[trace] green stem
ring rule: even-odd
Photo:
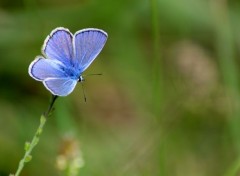
[[[52,95],[52,99],[46,112],[43,113],[40,118],[40,124],[31,142],[30,143],[28,142],[25,143],[25,152],[24,157],[20,160],[17,171],[16,172],[14,176],[19,176],[25,164],[26,163],[30,161],[32,157],[31,154],[31,153],[34,147],[38,144],[40,136],[42,132],[42,131],[47,119],[50,115],[52,111],[54,103],[58,96]]]
[[[224,175],[227,176],[237,176],[240,169],[240,142],[239,138],[240,134],[239,126],[240,122],[240,108],[238,102],[240,98],[239,91],[239,81],[238,70],[234,48],[235,48],[234,37],[232,30],[231,17],[229,12],[228,1],[224,0],[219,1],[215,0],[212,0],[211,3],[213,15],[215,23],[216,37],[216,44],[217,52],[219,60],[219,64],[223,78],[224,83],[227,89],[227,95],[230,98],[226,99],[226,103],[230,110],[228,116],[229,124],[229,128],[231,133],[234,146],[237,151],[236,160],[230,167]]]
[[[153,95],[152,93],[153,103],[153,111],[156,118],[156,121],[158,125],[158,128],[160,124],[161,126],[161,113],[162,109],[161,108],[163,104],[163,84],[164,86],[162,75],[163,71],[163,67],[161,59],[161,55],[160,34],[159,19],[158,8],[159,10],[158,0],[152,0],[150,1],[151,9],[151,18],[152,32],[153,52],[153,58],[154,56],[153,65],[153,74],[152,72],[153,78],[152,85],[152,89]],[[158,144],[158,150],[159,148],[158,155],[159,168],[158,175],[162,176],[166,175],[165,164],[166,159],[165,154],[165,146],[160,139]]]
[[[158,1],[156,0],[151,0],[151,16],[152,28],[153,48],[153,56],[154,60],[153,61],[153,83],[152,87],[153,89],[152,93],[153,91],[152,97],[153,95],[154,112],[157,118],[159,118],[161,109],[162,108],[158,108],[161,107],[162,97],[162,81],[161,77],[162,67],[160,55],[161,51],[160,50],[160,37],[159,28],[158,9]]]

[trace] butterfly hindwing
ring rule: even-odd
[[[60,61],[54,60],[46,59],[41,56],[37,56],[35,60],[30,64],[29,69],[29,73],[31,77],[39,81],[42,81],[47,78],[61,78],[65,77],[65,74],[62,69],[64,67]]]
[[[62,96],[66,96],[71,93],[74,89],[77,83],[77,81],[72,79],[66,78],[49,78],[43,81],[44,85],[53,95]]]

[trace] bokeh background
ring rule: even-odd
[[[85,104],[80,83],[71,95],[57,100],[53,114],[48,120],[41,137],[40,142],[32,153],[33,157],[31,162],[27,164],[22,173],[23,176],[56,176],[74,175],[83,176],[217,176],[221,175],[228,176],[239,175],[240,161],[240,76],[240,0],[123,0],[119,1],[107,0],[14,0],[0,0],[0,176],[5,176],[15,172],[19,161],[23,155],[25,142],[31,140],[39,123],[40,115],[46,110],[51,96],[41,83],[34,80],[28,75],[28,67],[30,63],[36,56],[41,54],[40,48],[48,34],[56,27],[63,26],[74,32],[81,29],[91,27],[103,29],[108,33],[109,38],[102,52],[85,73],[103,73],[103,76],[96,76],[88,77],[84,83],[87,100]],[[73,168],[70,174],[71,166],[75,166],[75,173]]]

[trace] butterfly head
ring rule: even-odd
[[[82,75],[80,75],[78,81],[78,82],[82,82],[86,80],[85,79]]]

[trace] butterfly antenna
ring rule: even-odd
[[[99,74],[91,74],[83,75],[83,77],[96,75],[104,75],[101,73],[97,73]]]
[[[84,83],[81,83],[82,87],[82,91],[84,96],[84,101],[86,102],[87,99],[86,98],[85,90],[83,84]]]

